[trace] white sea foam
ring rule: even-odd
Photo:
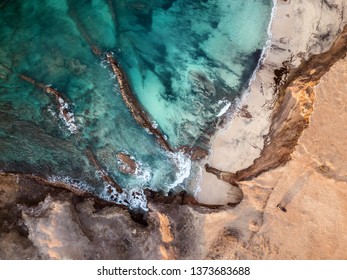
[[[58,118],[62,120],[70,132],[70,133],[74,133],[77,131],[77,127],[74,115],[69,111],[68,111],[67,116],[67,118],[64,114],[64,110],[70,110],[69,109],[69,105],[61,98],[58,99],[59,105],[59,116],[53,108],[53,105],[49,105],[47,109],[47,110],[54,118]]]
[[[108,68],[108,61],[105,59],[104,59],[100,61],[99,65],[104,69]]]
[[[217,103],[220,105],[224,103],[225,104],[218,114],[217,113],[217,117],[221,117],[223,115],[227,112],[231,105],[231,102],[225,101],[226,100],[221,100]]]
[[[169,153],[169,157],[172,159],[176,166],[178,170],[176,174],[176,180],[172,183],[169,186],[170,190],[178,186],[183,183],[185,179],[189,178],[191,170],[191,165],[192,165],[190,157],[185,154],[182,152],[178,152],[174,153]]]
[[[143,190],[138,189],[134,188],[136,189],[132,189],[126,193],[127,196],[129,204],[129,208],[132,209],[141,209],[144,211],[148,211],[147,204],[147,200],[146,195],[145,195]]]
[[[69,106],[63,99],[59,97],[58,99],[59,105],[59,115],[60,119],[64,122],[68,129],[72,134],[76,132],[77,130],[77,126],[75,123],[75,118],[72,112],[70,111]],[[66,114],[63,112],[67,110],[69,112]]]
[[[49,181],[53,183],[64,183],[73,187],[80,190],[85,191],[92,193],[93,193],[93,187],[88,184],[85,182],[81,181],[77,182],[71,178],[67,176],[57,175],[52,175],[47,178],[48,180]]]
[[[142,189],[136,188],[124,189],[122,194],[111,193],[117,199],[111,199],[108,189],[109,186],[105,185],[105,189],[101,195],[104,199],[118,203],[134,209],[138,207],[147,211],[147,200]],[[169,185],[170,188],[174,188],[182,184],[190,176],[192,164],[190,158],[183,153],[179,152],[175,153],[170,153],[170,157],[175,164],[178,170],[175,181]],[[261,56],[249,82],[248,89],[242,94],[242,99],[248,95],[251,85],[254,81],[261,65],[266,58],[271,45],[272,37],[271,30],[271,26],[276,9],[277,0],[273,0],[274,5],[272,11],[271,20],[268,27],[268,39],[262,51]],[[143,164],[140,169],[139,167],[135,175],[139,178],[138,179],[144,182],[149,182],[152,176],[150,168]],[[221,116],[231,109],[234,105],[223,100],[220,102],[225,102],[225,106],[220,111],[217,116]],[[57,176],[50,178],[55,181],[64,181],[68,183],[72,182],[72,185],[77,185],[70,179]],[[71,124],[73,131],[77,129],[76,125],[74,123],[74,116],[72,114],[68,116],[72,118],[64,123]],[[65,120],[64,116],[62,113],[64,108],[68,108],[68,105],[59,101],[60,105],[60,116]],[[103,68],[107,68],[107,62],[102,61],[99,65]],[[90,186],[82,184],[81,189],[86,189],[91,190]],[[198,183],[194,192],[195,196],[199,191],[199,185]],[[109,78],[113,79],[116,77],[112,73]],[[242,101],[240,99],[235,101],[236,105]],[[200,167],[198,174],[202,173],[202,169]],[[147,128],[146,130],[150,135],[151,133]],[[152,127],[155,127],[155,122]],[[201,178],[201,175],[196,177]]]
[[[224,109],[227,105],[223,107],[219,114],[217,116],[219,117],[229,110],[230,112],[230,116],[233,116],[237,108],[241,107],[240,106],[245,100],[248,96],[250,92],[251,86],[254,82],[256,78],[256,76],[261,66],[264,62],[270,50],[270,49],[272,42],[272,33],[271,29],[273,21],[275,17],[277,9],[277,0],[273,0],[273,6],[272,8],[270,21],[267,28],[268,39],[267,40],[264,47],[263,47],[261,55],[256,67],[252,74],[250,81],[249,81],[247,89],[243,93],[240,98],[236,98],[233,103],[232,105],[231,103],[224,113]],[[202,167],[199,167],[199,170],[201,170],[197,175],[197,181],[194,193],[195,198],[201,189],[202,172]],[[219,101],[223,103],[223,100]],[[232,123],[232,120],[228,121]],[[232,106],[231,110],[230,106]]]
[[[141,209],[144,211],[148,211],[147,204],[147,200],[143,190],[139,188],[123,189],[123,193],[118,193],[113,189],[111,185],[107,184],[104,185],[104,188],[101,194],[96,194],[93,187],[88,184],[84,182],[77,182],[70,177],[57,175],[52,176],[48,177],[48,181],[55,183],[64,183],[73,187],[77,189],[91,193],[107,201],[113,202],[117,204],[123,205],[132,209]],[[109,192],[110,187],[112,191]],[[113,198],[110,197],[113,196]]]
[[[256,79],[257,74],[261,66],[264,62],[270,50],[270,49],[272,42],[272,33],[271,29],[272,23],[276,14],[277,8],[277,0],[273,0],[273,6],[272,8],[270,21],[267,28],[268,39],[267,40],[264,47],[263,47],[261,55],[256,67],[252,74],[251,78],[250,79],[246,90],[242,93],[241,98],[236,98],[232,104],[225,110],[225,112],[221,113],[224,109],[226,107],[223,107],[221,111],[217,116],[219,117],[223,115],[223,114],[228,111],[231,105],[233,106],[233,110],[230,113],[231,116],[233,116],[236,108],[239,108],[241,104],[243,104],[245,100],[248,96],[250,92],[252,84],[253,84]]]
[[[157,129],[158,128],[158,124],[154,121],[152,121],[152,128]]]
[[[137,181],[138,185],[142,187],[151,180],[152,176],[152,171],[148,164],[142,162],[136,159],[134,156],[130,155],[130,159],[134,160],[136,163],[136,170],[134,175],[136,176]],[[117,165],[121,166],[125,164],[121,161],[122,160],[117,159]],[[123,152],[128,155],[131,154],[126,151]]]
[[[149,182],[150,181],[152,177],[152,173],[150,167],[146,164],[141,163],[143,162],[138,162],[138,165],[136,170],[135,175],[141,184],[142,186]]]
[[[270,49],[272,42],[272,32],[271,27],[276,14],[277,8],[277,0],[273,0],[273,4],[270,21],[268,25],[267,30],[268,38],[263,49],[255,70],[254,70],[248,85],[247,89],[243,95],[243,100],[249,94],[251,85],[252,85],[256,78],[257,72],[258,72],[261,65],[262,65],[266,58],[270,50]]]
[[[115,190],[110,185],[106,184],[105,185],[104,189],[100,196],[104,199],[108,201],[113,202],[117,204],[126,206],[130,209],[141,209],[144,211],[148,211],[147,204],[147,198],[142,189],[134,187],[134,188],[127,189],[123,189],[123,193],[119,193]]]
[[[116,79],[116,75],[112,72],[110,72],[109,76],[109,80],[113,80],[112,81]]]
[[[249,94],[250,92],[251,86],[254,82],[256,78],[258,72],[261,66],[265,60],[270,50],[270,49],[272,42],[272,33],[271,28],[277,9],[277,0],[273,0],[273,4],[270,21],[267,28],[268,39],[267,40],[264,47],[263,47],[261,55],[256,67],[252,74],[252,75],[250,79],[247,88],[243,93],[240,99],[238,98],[234,100],[235,108],[238,108],[240,104],[242,104]],[[232,104],[230,102],[225,105],[217,115],[217,117],[220,117],[224,115],[229,109]],[[221,102],[225,102],[225,100],[221,100],[218,102],[219,106]]]
[[[53,110],[53,105],[49,105],[47,111],[55,118],[57,118],[57,115],[54,109]]]
[[[148,128],[144,128],[146,132],[150,135],[154,135],[153,134]]]

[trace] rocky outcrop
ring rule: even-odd
[[[122,97],[125,104],[129,109],[133,117],[137,123],[141,126],[146,129],[156,137],[160,145],[166,150],[171,152],[173,151],[168,142],[166,138],[160,131],[153,123],[141,107],[139,103],[133,94],[131,90],[126,76],[124,72],[117,61],[113,57],[110,53],[106,53],[106,57],[117,79],[120,88],[120,92]]]
[[[63,189],[49,187],[34,181],[13,175],[1,175],[1,181],[0,208],[3,214],[2,226],[0,230],[0,259],[22,258],[37,259],[105,259],[159,258],[160,255],[157,242],[160,238],[160,233],[155,227],[156,221],[154,217],[149,227],[144,227],[138,223],[133,222],[127,210],[90,198],[83,198]],[[147,235],[153,235],[153,240],[148,240]]]
[[[347,193],[346,154],[346,121],[347,59],[338,61],[320,80],[320,84],[314,88],[316,94],[314,106],[309,125],[302,134],[292,154],[292,160],[282,166],[263,173],[253,180],[238,182],[244,193],[244,198],[237,207],[221,207],[214,209],[201,207],[185,194],[167,197],[147,190],[150,210],[147,215],[147,226],[133,221],[131,214],[127,210],[85,194],[75,193],[58,186],[49,187],[46,182],[23,176],[13,174],[1,175],[0,186],[0,259],[188,259],[346,259],[347,245],[347,226],[346,205]]]
[[[43,91],[48,94],[54,96],[56,103],[56,105],[58,109],[59,115],[63,120],[65,124],[72,133],[76,132],[77,128],[74,116],[71,111],[67,101],[65,99],[63,94],[57,90],[50,86],[43,83],[39,82],[32,78],[26,75],[20,73],[19,77],[23,80],[35,86]]]
[[[279,87],[277,103],[274,110],[269,133],[266,135],[264,147],[261,152],[260,157],[256,159],[252,165],[245,169],[232,173],[220,171],[218,177],[223,180],[231,183],[244,180],[249,179],[269,170],[280,166],[284,164],[290,159],[290,155],[294,150],[298,140],[302,133],[309,123],[310,116],[313,111],[314,97],[314,86],[316,86],[322,76],[340,59],[346,56],[347,50],[347,27],[346,25],[329,50],[320,54],[314,55],[307,61],[303,61],[301,65],[297,68],[290,70],[287,78],[283,84]],[[206,168],[209,173],[210,168]]]
[[[45,180],[28,175],[4,174],[0,176],[0,259],[26,258],[31,259],[89,259],[288,259],[346,259],[347,245],[346,227],[347,223],[346,209],[347,190],[346,141],[347,137],[346,121],[347,61],[339,59],[345,54],[346,35],[341,35],[329,51],[322,55],[313,56],[299,67],[288,71],[277,71],[278,76],[287,75],[287,80],[278,79],[278,83],[281,87],[278,102],[275,108],[270,131],[261,156],[253,165],[238,172],[224,172],[210,166],[206,168],[221,179],[232,184],[232,188],[242,189],[242,200],[237,207],[218,207],[212,210],[201,206],[194,198],[183,193],[167,197],[151,191],[146,191],[150,209],[146,218],[146,225],[135,223],[127,210],[84,193],[77,193],[73,188],[57,183],[50,188]],[[321,34],[321,40],[334,35],[332,31],[325,36],[321,29],[337,28],[321,24],[316,28]],[[321,1],[322,9],[336,10],[338,6],[327,1]],[[315,44],[303,57],[322,46]]]
[[[200,221],[204,214],[215,210],[199,207],[189,195],[176,195],[171,197],[170,201],[159,202],[157,193],[148,194],[151,210],[146,216],[147,221],[146,225],[133,221],[132,216],[125,208],[121,208],[111,203],[104,202],[96,198],[78,195],[62,188],[51,187],[44,183],[25,177],[12,174],[0,175],[0,215],[2,219],[0,230],[0,259],[143,259],[161,259],[194,258],[193,252],[201,251],[198,236],[198,232],[194,232],[191,223],[197,216]],[[191,206],[182,205],[183,201]],[[193,224],[198,226],[198,220]]]
[[[150,133],[156,137],[158,142],[164,149],[173,153],[173,149],[171,148],[166,136],[163,134],[151,120],[138,101],[134,95],[128,82],[127,77],[120,64],[116,61],[111,53],[105,52],[106,59],[116,77],[120,90],[121,95],[124,102],[136,122]],[[92,40],[85,28],[79,19],[78,15],[73,9],[69,9],[69,13],[71,17],[75,22],[78,29],[80,33],[90,47],[94,55],[100,58],[104,52],[99,48],[97,43]],[[108,4],[113,21],[117,31],[117,27],[114,9],[112,1],[108,1]]]
[[[90,147],[85,150],[85,153],[90,162],[99,172],[104,182],[108,184],[115,189],[117,193],[122,193],[123,191],[121,186],[104,170],[99,162]]]
[[[209,152],[209,151],[200,147],[192,147],[186,146],[182,146],[177,149],[180,151],[181,151],[186,154],[189,155],[192,160],[200,160],[208,156]]]
[[[345,202],[347,198],[347,166],[346,159],[347,155],[346,140],[347,134],[346,123],[347,113],[346,108],[347,97],[345,93],[347,89],[347,62],[346,58],[335,63],[331,68],[320,80],[319,84],[314,88],[315,96],[314,108],[310,118],[309,126],[303,131],[291,156],[291,160],[282,166],[263,173],[250,181],[245,181],[240,184],[245,193],[245,198],[235,210],[243,207],[247,204],[256,205],[257,194],[251,190],[255,186],[269,190],[269,196],[261,199],[263,201],[262,220],[257,231],[246,242],[242,237],[248,232],[232,225],[237,229],[238,235],[226,222],[224,229],[209,248],[208,258],[222,259],[347,259],[347,238],[344,233],[347,229],[347,211]]]
[[[135,174],[137,171],[138,167],[136,162],[130,155],[123,153],[118,153],[116,156],[119,162],[118,168],[122,173],[129,174]]]

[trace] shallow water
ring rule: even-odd
[[[166,193],[171,189],[194,189],[197,168],[188,157],[180,153],[168,153],[161,148],[154,137],[137,124],[122,100],[116,80],[106,60],[93,54],[91,44],[103,51],[111,51],[126,72],[133,91],[145,110],[166,136],[172,147],[177,148],[184,145],[207,148],[209,137],[217,122],[219,113],[228,102],[233,102],[244,91],[256,66],[267,37],[267,26],[270,19],[272,0],[207,0],[203,1],[187,0],[154,0],[150,1],[118,0],[105,0],[27,1],[13,0],[1,5],[0,13],[0,169],[4,171],[36,174],[51,180],[64,180],[108,199],[107,184],[101,180],[99,172],[87,158],[85,151],[89,147],[105,171],[126,190],[142,190],[146,187]],[[59,105],[55,97],[19,78],[20,73],[59,90],[73,117],[68,124],[59,110]],[[117,152],[125,152],[133,156],[139,165],[138,172],[134,175],[123,174],[118,169]]]

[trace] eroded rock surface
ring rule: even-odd
[[[107,203],[102,203],[90,197],[83,197],[61,188],[44,186],[44,182],[36,182],[31,179],[14,175],[1,175],[0,192],[0,212],[1,216],[0,239],[0,259],[197,259],[201,258],[216,259],[346,259],[347,245],[346,229],[347,221],[346,209],[347,189],[346,160],[347,156],[346,141],[347,97],[345,93],[347,89],[347,58],[337,62],[321,79],[319,85],[315,87],[315,101],[309,125],[303,132],[292,155],[292,159],[283,166],[263,173],[255,179],[239,183],[244,195],[242,202],[236,207],[220,207],[213,210],[199,206],[193,203],[182,205],[184,197],[180,196],[169,201],[149,200],[148,227],[134,222],[127,210]]]
[[[320,80],[318,86],[310,80],[320,70],[306,69],[304,83],[293,84],[282,101],[286,106],[277,119],[279,127],[289,120],[294,123],[300,120],[305,128],[289,153],[274,145],[271,150],[271,156],[278,159],[282,153],[290,156],[290,161],[284,160],[282,166],[264,169],[253,180],[238,182],[237,177],[215,171],[222,179],[235,180],[242,190],[243,199],[237,207],[220,207],[213,209],[203,207],[188,197],[179,196],[165,200],[155,199],[158,194],[150,195],[149,211],[146,226],[134,221],[126,209],[61,188],[45,186],[44,182],[34,181],[28,177],[6,174],[0,175],[0,259],[204,259],[347,259],[347,208],[346,204],[347,196],[347,131],[346,127],[347,109],[347,59],[337,61]],[[312,33],[310,52],[323,51],[315,41],[326,40],[335,34],[336,27],[319,24],[313,26],[319,33]],[[323,0],[321,18],[341,10],[341,1],[336,5],[329,5]],[[294,7],[296,13],[304,13],[299,0]],[[226,160],[231,160],[238,155],[225,154]],[[282,38],[282,44],[290,44],[290,38]],[[316,18],[316,12],[307,14]],[[289,134],[291,130],[278,130]],[[314,34],[321,34],[318,39]],[[308,54],[301,54],[306,59]]]
[[[347,168],[346,164],[347,152],[346,146],[347,132],[346,120],[347,116],[346,106],[347,98],[347,60],[343,59],[337,62],[326,75],[322,77],[320,83],[315,89],[316,94],[314,107],[309,126],[304,131],[300,138],[290,161],[281,167],[265,173],[253,180],[241,184],[245,192],[253,185],[272,188],[263,213],[263,223],[257,233],[248,242],[239,242],[236,237],[225,230],[215,241],[211,247],[208,256],[212,258],[222,258],[300,259],[347,259],[347,239],[344,233],[347,229],[347,211],[345,202],[347,198]],[[285,208],[285,213],[278,208]],[[246,195],[246,199],[252,197]]]
[[[126,174],[135,174],[137,171],[137,164],[135,160],[129,155],[124,153],[119,153],[116,155],[119,162],[119,164],[118,169],[122,172]]]

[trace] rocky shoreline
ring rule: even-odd
[[[275,17],[272,24],[272,44],[245,99],[247,113],[236,114],[229,125],[214,138],[211,157],[202,163],[212,166],[209,170],[222,180],[207,172],[203,174],[201,191],[196,199],[183,193],[167,197],[151,192],[146,192],[150,211],[146,215],[133,213],[87,194],[77,193],[65,186],[47,186],[47,182],[15,174],[0,174],[0,215],[3,221],[0,230],[0,259],[240,259],[342,259],[347,257],[347,241],[343,234],[346,230],[345,201],[347,197],[347,176],[344,172],[344,160],[347,155],[345,148],[345,99],[344,94],[346,77],[347,27],[344,12],[347,8],[343,1],[311,1],[278,0]],[[342,85],[336,88],[328,80],[340,80]],[[222,206],[234,201],[240,204],[235,207]],[[335,123],[342,126],[336,134],[334,128]],[[321,79],[324,92],[317,85]],[[241,190],[242,198],[237,196],[237,190]],[[206,208],[205,204],[219,206]],[[335,152],[330,154],[330,144]],[[335,138],[329,138],[328,134],[334,134]],[[306,24],[314,21],[313,26]],[[317,110],[321,115],[314,115]]]
[[[272,117],[269,133],[265,136],[264,145],[259,158],[255,159],[252,165],[245,169],[240,170],[235,173],[219,171],[208,166],[206,171],[215,174],[218,178],[234,185],[238,181],[247,180],[258,176],[262,173],[278,167],[288,162],[304,129],[308,127],[314,104],[314,88],[319,82],[322,76],[329,71],[332,66],[339,60],[344,58],[347,53],[347,24],[337,38],[330,49],[323,53],[311,56],[309,59],[302,62],[299,67],[288,70],[287,76],[284,80],[283,84],[278,87],[277,91],[278,95]]]
[[[128,83],[127,78],[124,72],[117,61],[113,57],[110,53],[106,53],[106,58],[111,67],[111,68],[117,79],[120,90],[121,95],[124,102],[130,111],[133,117],[140,126],[147,130],[156,137],[158,142],[166,151],[173,152],[173,151],[165,137],[158,128],[155,127],[153,122],[149,118],[148,116],[141,107],[139,103],[134,96],[132,92]]]
[[[339,0],[333,1],[332,5],[325,1],[303,1],[274,1],[275,5],[273,12],[274,16],[270,28],[271,32],[269,46],[251,85],[243,100],[239,105],[241,111],[235,113],[225,128],[218,131],[212,139],[210,157],[201,164],[203,171],[201,181],[201,190],[197,197],[198,201],[206,203],[228,203],[228,200],[233,200],[233,193],[230,189],[230,184],[218,179],[212,174],[205,171],[204,165],[207,164],[217,170],[238,173],[240,178],[233,176],[233,180],[238,179],[245,179],[256,175],[256,167],[263,166],[265,171],[271,156],[274,155],[273,161],[277,161],[274,151],[283,144],[278,143],[279,147],[275,147],[274,142],[269,147],[270,138],[275,139],[278,135],[270,135],[272,122],[284,122],[290,112],[289,103],[285,117],[277,106],[283,101],[279,96],[284,95],[285,88],[296,78],[300,78],[300,73],[296,73],[294,69],[305,69],[305,61],[309,61],[310,57],[327,52],[343,29],[347,21],[344,15],[347,8],[343,1]],[[245,118],[242,109],[246,107],[251,118]],[[267,156],[261,157],[264,146],[268,146]],[[295,141],[290,140],[292,146],[285,153],[289,154],[295,146]],[[315,75],[323,74],[325,69],[319,69]],[[273,124],[273,134],[280,128]],[[278,137],[279,142],[284,140],[283,135]],[[317,81],[317,76],[312,75],[313,80]],[[219,193],[213,192],[215,188],[219,189]],[[294,100],[292,100],[293,110],[295,111]],[[326,60],[327,68],[330,64]],[[279,159],[284,155],[278,155]],[[276,110],[278,111],[276,120]],[[254,161],[258,162],[255,166]]]

